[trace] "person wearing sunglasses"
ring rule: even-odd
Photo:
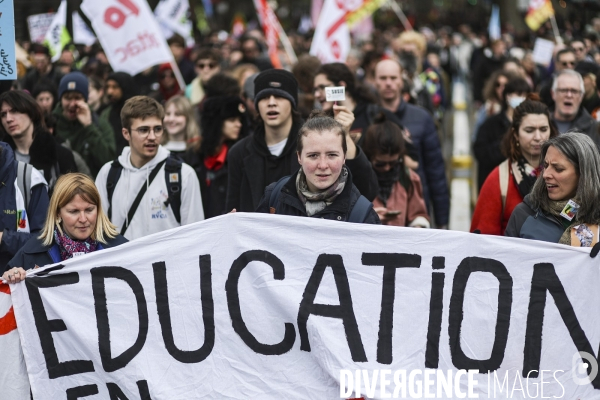
[[[372,203],[383,225],[404,226],[430,228],[430,221],[424,199],[422,185],[418,174],[404,164],[404,157],[406,152],[405,141],[401,128],[395,123],[387,119],[386,114],[380,113],[374,119],[374,123],[367,130],[363,145],[364,151],[370,161],[374,171],[378,178],[379,188],[378,194]]]
[[[205,98],[205,85],[208,80],[221,71],[221,55],[218,49],[206,47],[202,47],[196,55],[196,60],[194,65],[194,69],[196,76],[189,85],[188,84],[185,90],[185,96],[189,99],[193,106],[198,104]]]
[[[126,102],[121,113],[123,135],[129,144],[117,159],[104,165],[98,175],[96,182],[102,201],[102,205],[112,222],[123,236],[129,240],[199,221],[204,219],[199,183],[193,168],[170,155],[169,151],[160,145],[164,132],[163,123],[165,112],[163,106],[148,96],[135,96]]]
[[[555,78],[552,88],[552,97],[555,102],[555,106],[551,111],[553,120],[556,124],[559,132],[564,133],[572,130],[576,130],[587,135],[600,147],[600,137],[598,133],[598,124],[582,106],[581,106],[584,94],[584,82],[582,77],[578,72],[571,70],[563,70]]]
[[[570,47],[566,47],[557,52],[554,61],[554,73],[540,85],[539,92],[541,101],[551,108],[554,107],[554,101],[551,94],[551,90],[554,78],[561,72],[568,69],[574,70],[577,62],[574,50]]]

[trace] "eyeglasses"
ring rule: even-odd
[[[576,52],[582,52],[586,49],[583,47],[573,47],[573,50]]]
[[[556,91],[557,92],[561,94],[568,95],[570,94],[574,96],[579,96],[581,93],[581,91],[577,89],[567,88],[557,88]]]
[[[202,69],[201,70],[206,68],[213,69],[217,66],[216,63],[197,63],[196,66],[198,69]]]
[[[564,68],[565,67],[571,66],[572,67],[576,65],[575,61],[565,61],[561,62],[561,64]]]
[[[151,131],[153,132],[156,137],[160,137],[163,134],[164,130],[162,126],[158,125],[153,127],[146,126],[142,126],[131,130],[137,132],[139,136],[144,138],[148,136]]]
[[[496,82],[495,85],[496,88],[504,87],[507,84],[504,82]]]
[[[372,164],[374,168],[378,169],[382,169],[388,166],[391,168],[393,168],[397,166],[400,162],[400,159],[396,160],[390,161],[373,161]]]

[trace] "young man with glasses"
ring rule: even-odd
[[[199,221],[204,219],[204,215],[199,185],[195,172],[190,166],[177,161],[170,156],[170,152],[160,145],[164,131],[163,127],[164,109],[156,100],[146,96],[136,96],[126,101],[121,112],[122,132],[129,145],[115,161],[105,164],[99,172],[96,182],[104,207],[113,223],[127,239],[131,240],[154,233]]]
[[[571,70],[564,70],[555,77],[552,87],[552,97],[555,103],[555,107],[551,111],[551,115],[560,133],[564,133],[570,130],[576,130],[588,135],[600,148],[600,139],[597,127],[597,122],[593,120],[589,113],[581,106],[584,92],[584,83],[582,77],[578,72]]]
[[[205,94],[204,86],[208,80],[221,71],[221,56],[218,50],[210,48],[201,48],[197,54],[194,69],[196,76],[190,84],[185,88],[185,95],[194,106],[203,100]]]

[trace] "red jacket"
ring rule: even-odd
[[[496,167],[490,174],[485,181],[480,192],[473,216],[470,231],[479,230],[481,234],[503,235],[512,212],[515,207],[523,201],[512,173],[512,167],[510,170],[509,181],[504,212],[502,214],[502,202],[500,190],[499,173],[499,167]]]
[[[429,222],[429,218],[423,197],[423,191],[421,182],[418,174],[409,169],[412,188],[410,195],[399,182],[395,182],[390,196],[387,202],[387,209],[391,211],[400,211],[402,212],[384,224],[395,226],[410,226],[414,222],[421,226],[420,222]],[[373,207],[384,207],[383,203],[378,197],[373,200]],[[420,216],[419,220],[415,221]]]

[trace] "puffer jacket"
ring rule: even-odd
[[[361,195],[357,188],[352,183],[352,175],[348,169],[348,179],[343,191],[336,198],[334,202],[321,211],[311,216],[314,218],[319,218],[342,221],[347,221],[351,211]],[[304,205],[298,196],[296,188],[296,181],[298,172],[296,172],[282,188],[274,208],[276,214],[294,216],[307,216],[306,209]],[[267,187],[256,211],[257,212],[270,213],[269,200],[277,182],[271,184]],[[379,217],[372,208],[363,223],[370,224],[381,224]]]
[[[537,240],[555,243],[558,243],[562,235],[566,229],[557,218],[551,215],[547,215],[543,211],[534,209],[529,199],[529,194],[524,198],[523,202],[516,206],[510,218],[505,232],[505,236],[514,237]]]

